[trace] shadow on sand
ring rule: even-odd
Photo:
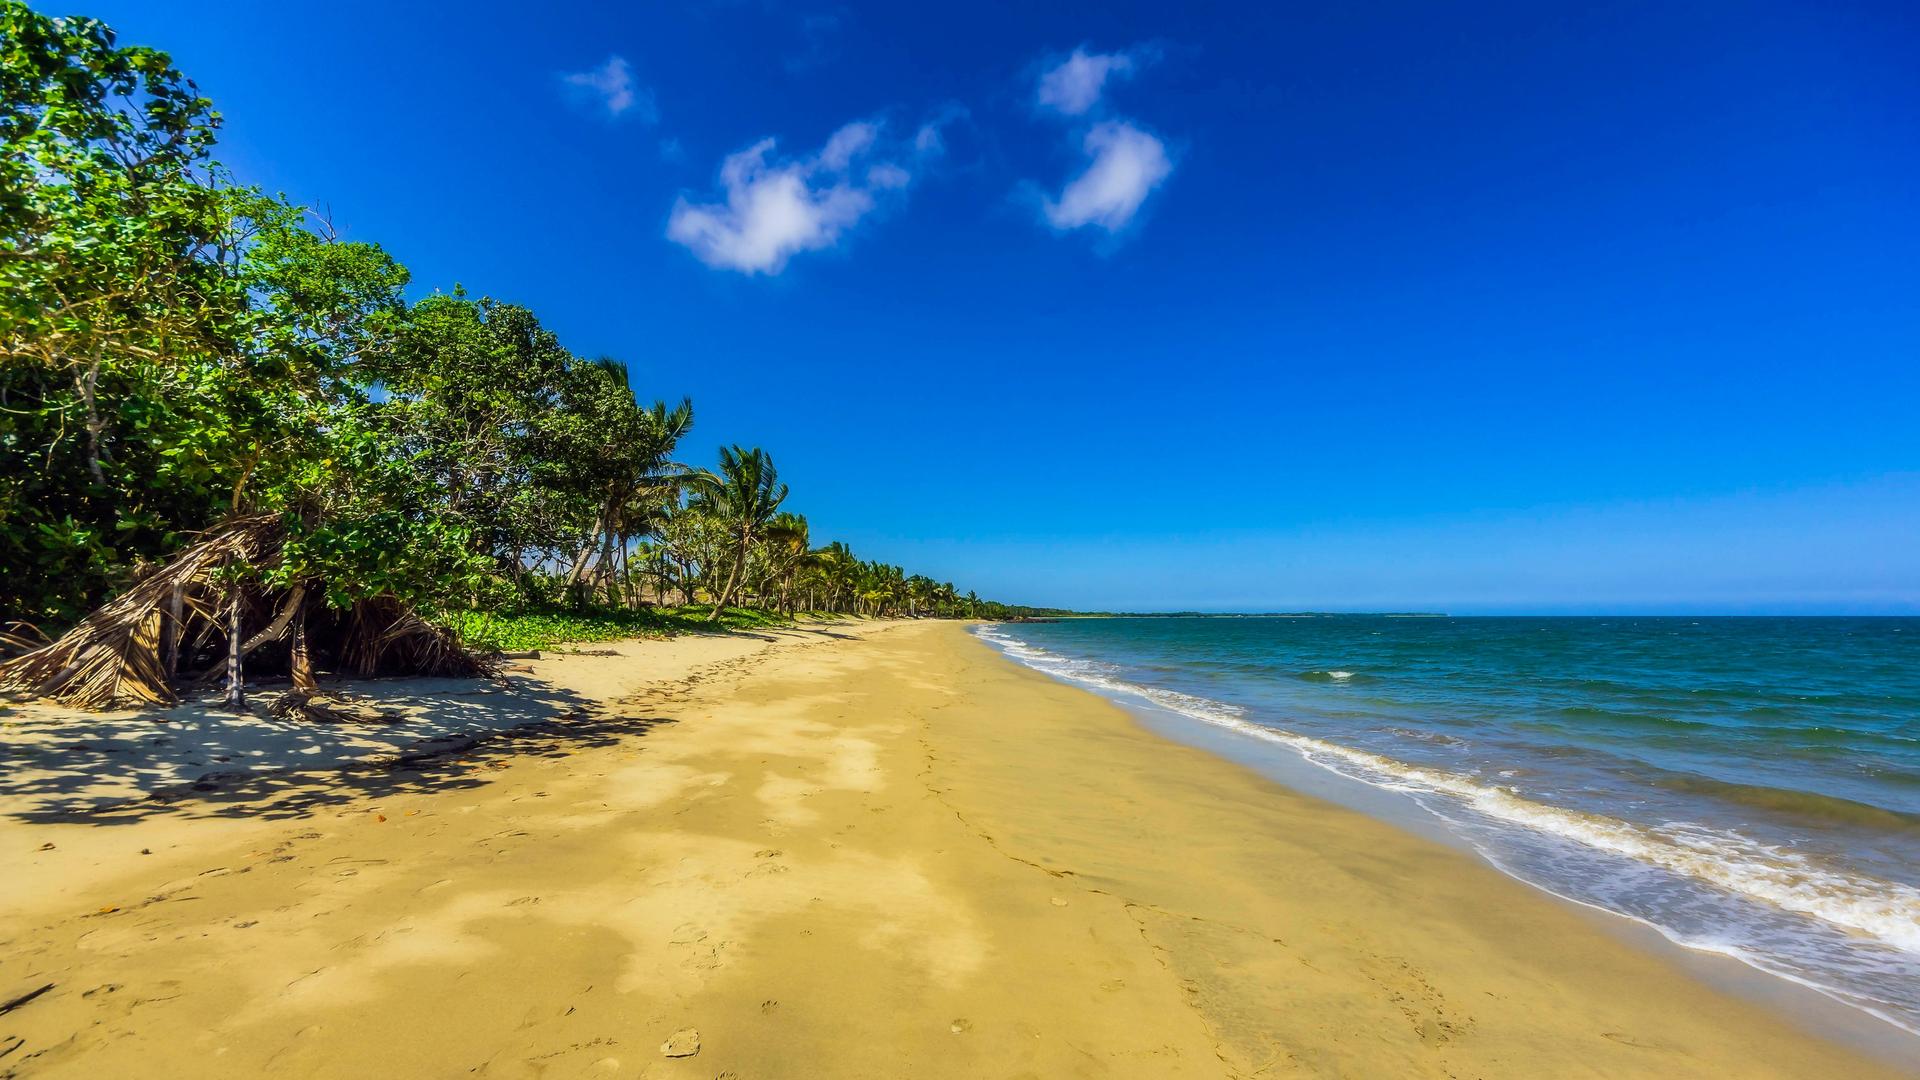
[[[196,703],[158,713],[104,715],[25,712],[9,719],[0,735],[7,763],[0,771],[0,816],[31,824],[123,825],[167,815],[281,820],[355,802],[479,786],[509,758],[554,758],[643,736],[669,718],[615,715],[602,704],[524,677],[507,686],[478,680],[420,679],[358,685],[344,698],[374,719],[336,724],[273,718],[265,712],[273,695],[262,695],[251,713],[235,716]]]

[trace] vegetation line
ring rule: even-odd
[[[865,616],[1014,617],[1025,612],[816,540],[764,448],[725,446],[710,469],[679,458],[695,418],[692,402],[642,404],[625,363],[571,354],[528,308],[452,289],[408,301],[409,272],[377,244],[342,239],[322,215],[233,180],[214,158],[218,113],[163,52],[124,45],[98,20],[41,16],[17,0],[0,0],[0,566],[0,645],[41,659],[0,667],[0,684],[89,704],[169,699],[177,679],[224,665],[232,704],[241,705],[242,663],[288,669],[304,688],[317,666],[355,672],[459,668],[449,652],[741,625],[803,611]]]

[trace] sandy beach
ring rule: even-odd
[[[62,742],[32,710],[8,719],[9,782],[0,792],[0,1075],[46,1077],[1060,1077],[1064,1076],[1893,1077],[1899,1069],[1800,1031],[1779,1014],[1716,989],[1462,853],[1281,787],[1223,759],[1161,739],[1106,701],[1008,662],[954,623],[851,623],[628,644],[526,662],[508,685],[392,683],[373,688],[409,738],[319,731],[305,765],[290,773],[239,769],[227,744],[282,754],[285,732],[241,739],[180,717],[192,753],[145,752],[121,724]]]

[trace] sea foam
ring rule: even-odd
[[[1557,806],[1521,796],[1512,789],[1444,770],[1414,764],[1248,719],[1247,710],[1233,704],[1122,679],[1119,666],[1059,655],[987,626],[977,634],[1028,667],[1123,698],[1131,698],[1254,739],[1287,747],[1311,764],[1356,781],[1413,796],[1418,803],[1454,823],[1466,815],[1551,838],[1729,893],[1746,901],[1818,921],[1850,939],[1863,940],[1889,952],[1888,978],[1903,982],[1911,965],[1920,963],[1920,888],[1838,870],[1794,851],[1728,831],[1680,821],[1651,826]],[[1893,1002],[1840,985],[1826,975],[1835,967],[1829,956],[1804,954],[1767,933],[1765,947],[1724,932],[1710,934],[1679,928],[1638,912],[1572,895],[1558,882],[1517,871],[1508,859],[1469,836],[1469,840],[1499,868],[1556,895],[1613,911],[1653,927],[1680,944],[1727,955],[1822,992],[1920,1035],[1920,1002]],[[1350,671],[1312,672],[1327,679],[1351,678]]]

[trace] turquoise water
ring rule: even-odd
[[[1405,795],[1501,869],[1554,893],[1646,922],[1681,944],[1728,954],[1920,1034],[1920,618],[1450,618],[1324,616],[1082,620],[984,627],[980,635],[1023,663],[1127,702],[1162,709],[1289,748],[1317,766]]]

